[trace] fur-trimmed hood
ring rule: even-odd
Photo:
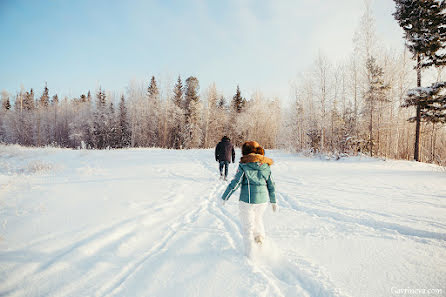
[[[251,153],[247,155],[241,157],[240,162],[241,163],[256,163],[267,164],[270,166],[274,164],[273,160],[260,154]]]

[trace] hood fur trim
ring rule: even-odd
[[[269,158],[262,155],[258,154],[251,153],[242,157],[241,156],[240,163],[253,163],[258,162],[264,164],[273,165],[273,160]]]

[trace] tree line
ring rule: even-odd
[[[61,101],[56,93],[50,98],[49,89],[46,85],[40,96],[36,96],[35,90],[21,91],[12,99],[6,91],[2,92],[0,118],[0,142],[15,143],[27,146],[55,146],[71,148],[88,148],[95,149],[137,147],[157,147],[173,149],[198,148],[211,148],[225,135],[229,136],[237,146],[248,138],[258,139],[268,147],[276,147],[280,109],[279,100],[269,101],[259,95],[249,101],[242,97],[239,86],[229,102],[217,89],[215,83],[209,86],[204,94],[200,94],[199,80],[193,76],[188,77],[185,81],[179,76],[172,90],[163,95],[154,75],[146,87],[135,83],[129,85],[126,95],[122,94],[119,99],[100,88],[93,96],[90,91],[76,98],[65,98]],[[264,119],[257,119],[258,115]]]
[[[375,31],[375,21],[370,6],[366,5],[365,10],[354,36],[354,50],[345,60],[335,63],[329,60],[323,53],[319,53],[310,69],[294,82],[292,88],[294,103],[284,120],[283,139],[285,146],[296,147],[300,150],[314,152],[333,153],[337,155],[363,153],[374,156],[430,162],[446,165],[446,134],[444,129],[446,121],[446,85],[443,71],[446,64],[446,1],[404,0],[394,0],[396,9],[393,16],[403,30],[406,46],[403,51],[398,52],[386,49],[380,43]],[[422,73],[430,83],[421,84]]]
[[[134,147],[157,147],[174,149],[213,148],[223,135],[228,135],[238,147],[244,140],[257,140],[267,148],[285,148],[308,153],[332,154],[336,156],[356,154],[431,162],[446,165],[446,102],[444,77],[446,32],[445,1],[405,0],[394,0],[396,7],[394,18],[403,29],[406,46],[402,51],[389,50],[381,45],[375,30],[375,21],[370,6],[366,6],[354,36],[354,49],[345,60],[332,62],[320,51],[311,67],[291,84],[292,104],[285,104],[278,99],[265,98],[259,91],[244,99],[238,85],[233,96],[226,99],[213,83],[201,92],[198,77],[191,76],[183,80],[179,75],[175,83],[157,80],[155,76],[145,83],[130,82],[125,93],[117,96],[100,88],[93,93],[88,92],[76,98],[59,98],[57,94],[51,95],[46,85],[39,97],[34,90],[22,90],[13,96],[4,91],[1,96],[0,123],[0,142],[13,143],[30,146],[53,146],[96,149]],[[428,82],[423,88],[421,78],[422,74]]]

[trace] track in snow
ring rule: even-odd
[[[253,262],[244,257],[241,230],[238,215],[237,191],[224,208],[218,201],[227,184],[218,180],[217,167],[210,150],[171,151],[163,150],[79,151],[48,149],[6,148],[0,158],[9,171],[0,171],[0,223],[0,279],[0,296],[11,296],[283,296],[386,296],[391,289],[411,285],[434,288],[445,283],[446,235],[444,175],[433,167],[420,165],[414,169],[411,163],[352,160],[348,162],[334,162],[304,159],[280,152],[269,152],[276,163],[272,168],[276,183],[280,211],[274,214],[269,209],[265,216],[268,243]],[[29,165],[37,162],[46,170],[28,172]],[[235,172],[237,164],[230,164],[230,177]]]

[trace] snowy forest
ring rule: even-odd
[[[131,81],[122,93],[101,89],[89,91],[75,98],[61,97],[51,92],[51,83],[44,85],[41,90],[23,88],[14,95],[2,90],[0,117],[0,142],[32,146],[49,146],[96,149],[135,147],[155,147],[175,149],[202,148],[213,148],[223,135],[228,135],[237,147],[245,140],[256,140],[267,148],[283,148],[311,154],[324,154],[337,156],[363,154],[387,158],[415,160],[446,165],[446,136],[445,57],[446,29],[444,12],[446,5],[444,1],[421,1],[429,6],[409,7],[414,1],[396,1],[395,21],[401,26],[406,47],[399,49],[388,48],[377,36],[373,11],[366,7],[354,35],[354,47],[343,61],[331,61],[323,50],[316,54],[314,61],[307,71],[290,82],[290,101],[283,98],[266,98],[259,89],[248,97],[235,85],[233,97],[225,97],[215,83],[201,88],[198,76],[178,77],[173,81],[163,80],[153,76],[145,82]]]

